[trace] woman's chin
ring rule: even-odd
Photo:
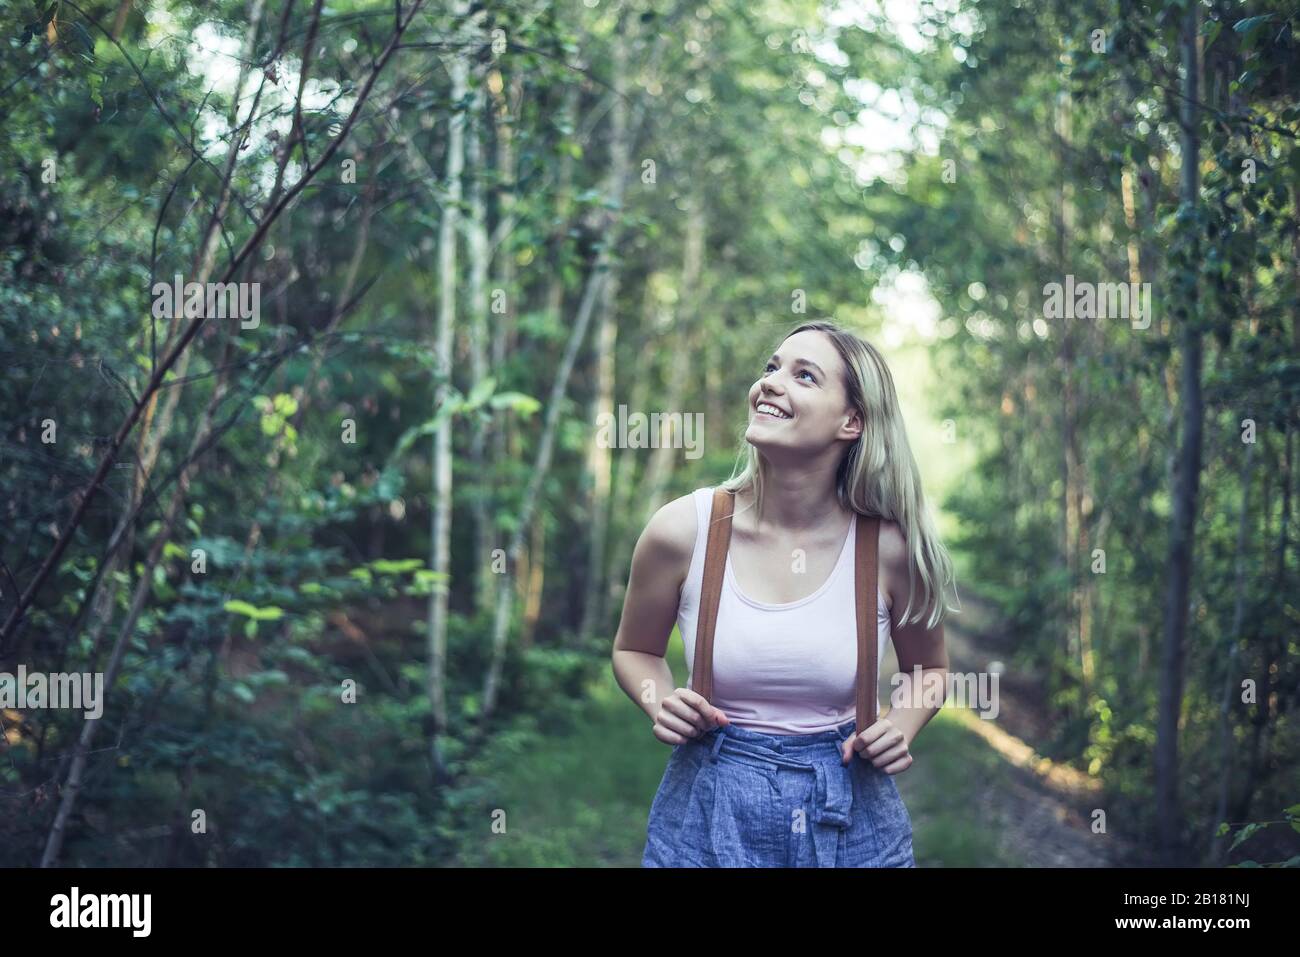
[[[775,442],[769,431],[760,424],[751,423],[744,436],[745,440],[758,451],[775,450],[783,447],[780,442]]]

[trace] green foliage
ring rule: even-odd
[[[456,26],[440,6],[419,17],[345,138],[342,127],[382,46],[393,7],[368,0],[326,6],[300,111],[295,102],[312,5],[266,7],[257,26],[245,1],[149,2],[27,5],[0,41],[0,410],[0,618],[56,546],[130,410],[142,411],[0,663],[102,672],[120,636],[124,654],[60,858],[69,865],[334,866],[622,861],[631,839],[597,833],[646,805],[653,761],[585,722],[609,711],[608,654],[632,548],[654,506],[730,472],[747,394],[770,350],[797,321],[830,314],[891,350],[906,338],[925,355],[917,385],[960,437],[921,464],[957,472],[941,510],[973,590],[997,608],[1002,659],[1035,686],[1048,726],[1038,750],[1101,777],[1131,833],[1150,834],[1175,430],[1187,323],[1204,337],[1204,441],[1179,743],[1189,858],[1205,856],[1221,799],[1235,821],[1286,802],[1297,750],[1295,479],[1300,377],[1298,352],[1296,10],[1280,2],[1201,4],[1205,88],[1195,202],[1180,194],[1178,30],[1184,4],[1104,5],[918,4],[911,27],[864,7],[855,26],[834,25],[812,0],[760,5],[681,4],[490,10],[511,46],[473,59],[464,98],[428,63]],[[77,713],[3,715],[0,864],[39,860],[82,723]],[[262,321],[255,330],[208,318],[151,396],[149,383],[185,324],[153,313],[153,283],[198,275],[259,284]],[[1042,287],[1062,275],[1126,282],[1135,271],[1157,289],[1149,328],[1114,321],[1047,323]],[[615,406],[706,413],[701,458],[594,448],[595,414]],[[929,856],[967,862],[993,853],[942,800],[976,767],[964,735],[939,728]],[[520,803],[557,785],[546,768],[600,776],[563,822],[533,801],[517,843],[487,839],[503,776]],[[450,559],[435,557],[435,441],[447,435],[452,453]],[[481,140],[457,205],[448,190],[450,123],[465,108]],[[1242,826],[1230,850],[1294,864],[1286,821]],[[436,759],[429,630],[442,598],[448,602]],[[597,314],[555,410],[551,393],[584,303]],[[888,294],[922,274],[937,317],[932,330]],[[459,210],[456,274],[444,277],[439,245],[448,209]],[[437,319],[451,292],[451,361],[440,358]],[[516,567],[495,567],[518,530],[526,548]],[[632,166],[620,200],[610,166],[624,150]],[[548,418],[557,420],[546,473],[538,465]],[[471,270],[483,225],[491,260]],[[339,144],[309,182],[297,178]],[[244,42],[252,54],[236,100]],[[512,598],[498,634],[498,597]]]

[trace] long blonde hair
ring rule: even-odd
[[[909,554],[909,598],[899,624],[907,624],[927,618],[926,627],[934,628],[948,612],[961,610],[949,604],[949,597],[956,598],[955,578],[950,555],[941,541],[923,494],[920,472],[910,448],[893,379],[883,356],[870,343],[829,321],[806,322],[786,334],[785,339],[803,331],[825,332],[838,352],[846,372],[844,384],[851,404],[860,412],[864,424],[861,436],[844,454],[837,472],[837,495],[841,504],[860,514],[897,522],[904,536]],[[752,491],[757,514],[761,515],[766,462],[753,446],[742,439],[736,470],[722,486],[733,492]]]

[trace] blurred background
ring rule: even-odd
[[[670,752],[614,682],[609,661],[633,544],[656,507],[730,475],[741,447],[746,391],[789,328],[830,317],[879,345],[890,362],[931,503],[957,562],[962,609],[946,630],[953,671],[1000,674],[997,718],[949,706],[926,727],[898,784],[913,818],[918,866],[1289,865],[1300,863],[1297,702],[1297,433],[1300,398],[1298,5],[1292,1],[586,0],[491,2],[0,0],[0,620],[0,672],[104,673],[103,717],[0,698],[0,864],[98,866],[638,866],[649,806]],[[666,426],[605,441],[620,412],[701,415],[702,433]],[[162,292],[180,282],[236,284],[239,318]],[[683,684],[682,642],[674,632],[668,659]]]

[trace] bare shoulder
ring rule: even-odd
[[[643,531],[636,549],[657,562],[663,562],[681,566],[683,576],[692,556],[696,539],[698,520],[693,495],[689,493],[670,501],[657,509]]]

